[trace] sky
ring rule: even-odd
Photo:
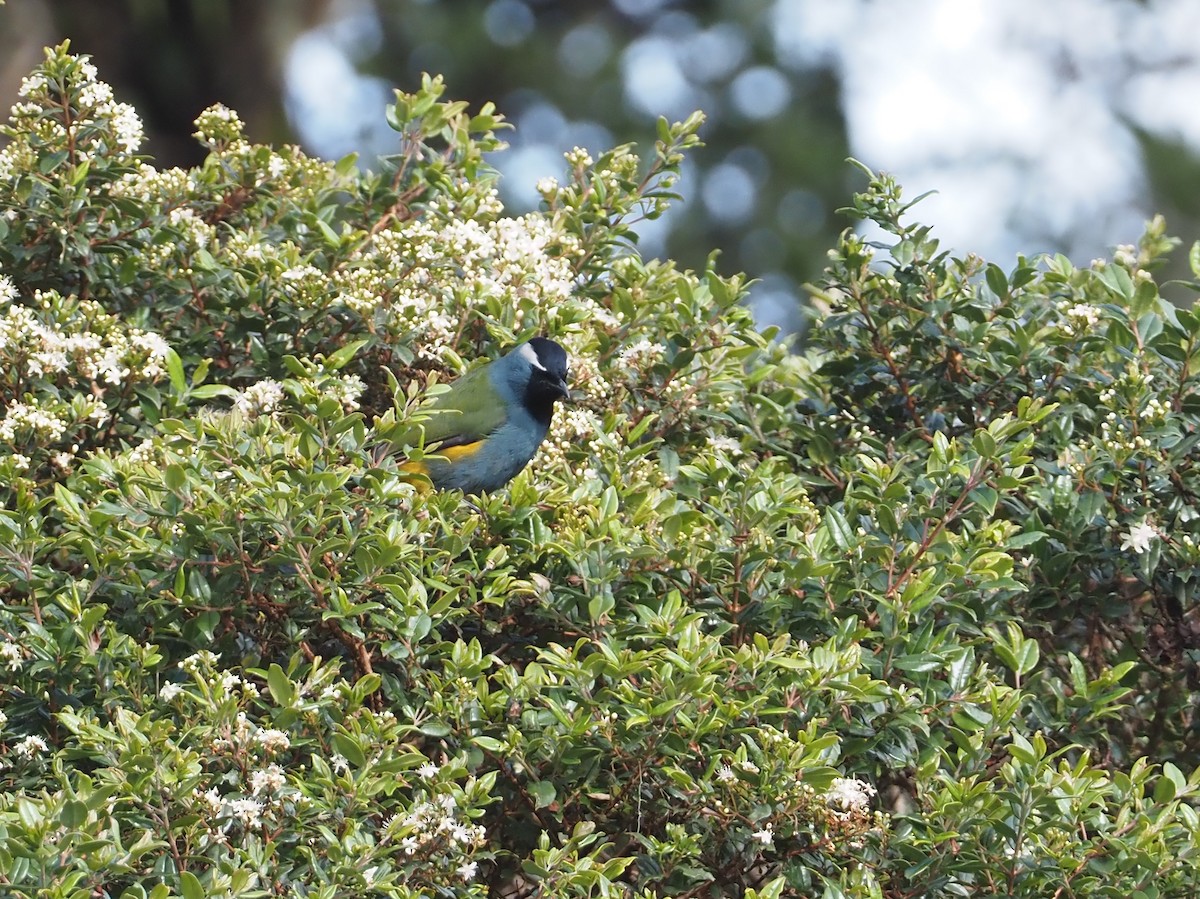
[[[1130,124],[1200,149],[1200,120],[1195,111],[1200,88],[1200,4],[1192,0],[1135,3],[1128,0],[1009,0],[987,3],[958,0],[910,0],[902,5],[850,0],[825,3],[782,0],[775,5],[776,39],[781,59],[794,66],[828,63],[836,67],[844,90],[844,109],[852,152],[866,163],[892,171],[913,195],[936,188],[937,195],[921,205],[921,216],[936,225],[945,243],[992,258],[1011,258],[1015,253],[1061,241],[1077,263],[1105,253],[1113,244],[1134,242],[1150,213],[1141,153]]]

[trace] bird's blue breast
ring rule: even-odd
[[[427,462],[429,477],[439,489],[460,489],[467,493],[497,490],[505,485],[530,462],[547,434],[548,427],[537,422],[525,410],[509,408],[506,422],[490,435],[475,444],[478,448],[469,454],[464,453],[452,460],[441,460],[429,458]]]

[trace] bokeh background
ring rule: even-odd
[[[494,157],[505,203],[514,214],[537,206],[536,180],[563,172],[562,152],[578,144],[596,152],[625,141],[650,145],[658,115],[680,119],[696,108],[707,112],[706,147],[689,161],[673,213],[642,228],[642,251],[695,267],[716,247],[724,272],[745,271],[760,280],[750,297],[762,322],[798,329],[805,282],[818,276],[836,233],[851,222],[838,212],[862,178],[843,161],[848,155],[898,175],[910,195],[936,190],[915,212],[954,253],[976,252],[1008,268],[1018,253],[1063,252],[1080,264],[1138,238],[1144,220],[1158,211],[1168,216],[1169,230],[1190,245],[1200,231],[1200,0],[992,0],[905,0],[452,0],[11,0],[0,8],[0,103],[13,103],[21,78],[41,57],[41,48],[69,37],[74,51],[90,53],[120,99],[135,105],[147,126],[146,150],[159,165],[194,165],[203,153],[191,136],[195,115],[218,100],[238,110],[255,141],[298,143],[313,154],[334,159],[355,151],[366,168],[397,145],[382,115],[393,88],[414,89],[423,71],[445,75],[449,95],[477,105],[492,99],[514,125],[509,150]],[[1189,278],[1181,251],[1173,277]]]

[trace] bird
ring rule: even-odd
[[[427,455],[418,460],[407,460],[398,465],[402,470],[427,477],[436,490],[460,489],[466,494],[492,493],[509,483],[533,458],[548,432],[557,401],[570,399],[568,356],[561,345],[540,335],[517,346],[502,357],[473,369],[452,383],[447,392],[437,395],[428,406],[429,417],[421,423]],[[392,451],[419,443],[418,429],[412,426],[389,440]]]

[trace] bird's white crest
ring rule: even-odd
[[[518,354],[527,361],[535,368],[543,371],[547,371],[544,365],[541,361],[536,352],[530,344],[526,343],[518,349]]]

